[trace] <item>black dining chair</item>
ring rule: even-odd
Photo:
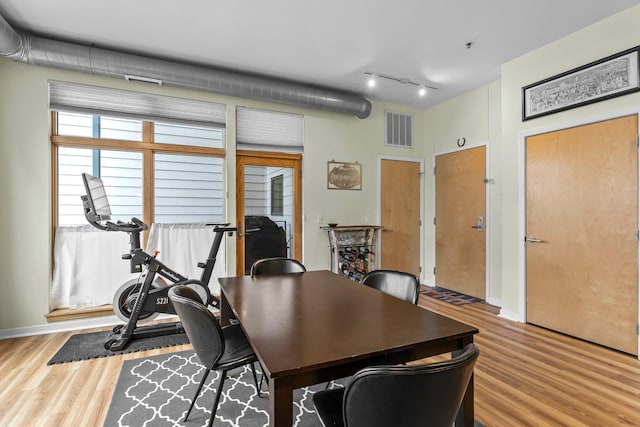
[[[205,370],[184,420],[186,421],[209,374],[213,370],[221,372],[220,380],[218,385],[215,399],[208,425],[212,426],[220,399],[221,393],[228,371],[247,365],[251,366],[252,373],[258,396],[261,396],[254,364],[258,360],[239,324],[221,327],[218,321],[202,302],[197,292],[185,285],[177,285],[170,289],[168,295],[200,362],[204,366]]]
[[[306,269],[304,265],[298,261],[294,259],[283,257],[271,257],[257,260],[252,264],[250,272],[251,277],[269,275],[300,273],[306,272]],[[268,380],[264,374],[264,368],[259,385],[261,389],[264,380]]]
[[[333,389],[316,392],[313,396],[313,402],[317,413],[324,427],[387,427],[391,426],[414,427],[451,427],[454,423],[468,386],[479,351],[476,345],[471,342],[458,355],[448,360],[424,364],[404,366],[380,366],[365,368],[357,372],[344,388]]]
[[[362,281],[364,285],[374,288],[400,299],[416,304],[418,303],[420,287],[418,279],[412,274],[394,270],[374,270],[365,275]]]
[[[306,272],[306,269],[302,263],[294,259],[283,257],[274,257],[270,258],[266,258],[255,261],[252,266],[250,272],[251,276],[268,275],[296,273],[302,273]]]

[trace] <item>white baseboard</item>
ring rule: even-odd
[[[521,323],[524,323],[524,320],[519,312],[512,312],[506,311],[502,308],[498,316],[505,319]]]
[[[21,337],[62,332],[94,328],[98,327],[113,326],[122,322],[114,315],[109,316],[63,321],[58,321],[41,325],[17,328],[0,330],[0,339],[18,338]]]
[[[495,298],[489,298],[485,301],[489,304],[495,307],[497,307],[501,308],[502,304],[502,303],[501,299]]]
[[[37,335],[71,331],[118,325],[124,323],[114,315],[105,316],[63,321],[58,321],[42,325],[0,330],[0,339],[16,338]],[[160,314],[156,319],[175,318],[175,315]]]

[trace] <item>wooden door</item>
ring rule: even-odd
[[[238,227],[236,250],[236,274],[241,275],[248,274],[253,259],[275,256],[284,256],[297,259],[302,262],[301,179],[301,155],[293,154],[243,151],[238,150],[236,160],[236,220]],[[273,197],[276,192],[280,197]],[[285,248],[281,248],[284,242]]]
[[[436,215],[435,219],[436,241],[436,268],[435,272],[436,284],[441,287],[484,299],[486,295],[486,194],[485,186],[486,171],[486,148],[483,146],[435,156]]]
[[[420,279],[421,275],[420,250],[421,221],[420,214],[421,198],[420,187],[421,179],[420,162],[393,160],[381,160],[381,223],[382,227],[380,268],[410,272]]]
[[[637,354],[638,282],[638,214],[637,115],[635,115],[529,137],[526,141],[526,311],[528,322],[629,353]]]

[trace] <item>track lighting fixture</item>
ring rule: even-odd
[[[369,88],[372,88],[376,86],[376,74],[371,73],[370,75],[369,73],[369,77],[367,81],[367,84]]]
[[[436,89],[438,88],[428,84],[420,83],[411,80],[407,78],[403,78],[397,77],[390,75],[372,72],[370,71],[365,71],[364,74],[368,76],[367,83],[368,88],[372,88],[376,86],[377,79],[383,79],[390,80],[406,85],[412,85],[417,87],[417,93],[420,97],[424,97],[427,93],[427,89]]]

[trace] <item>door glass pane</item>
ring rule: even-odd
[[[294,225],[293,182],[293,169],[284,167],[252,166],[245,166],[244,198],[245,202],[244,210],[245,214],[245,274],[249,274],[252,263],[259,259],[271,257],[294,257],[293,236]]]

